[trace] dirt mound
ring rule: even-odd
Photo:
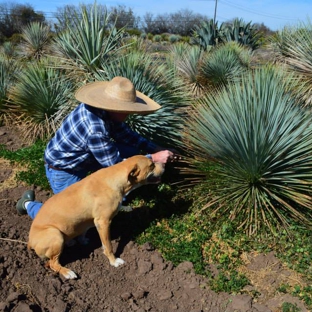
[[[233,295],[225,293],[216,293],[209,289],[207,279],[194,273],[193,263],[185,262],[175,267],[169,262],[164,260],[159,252],[149,244],[139,246],[133,242],[130,233],[133,218],[144,218],[145,214],[136,209],[132,212],[122,212],[113,220],[112,229],[113,246],[117,256],[125,260],[125,265],[117,268],[110,266],[107,259],[102,253],[101,244],[96,229],[90,229],[87,236],[90,240],[90,244],[86,246],[77,245],[65,248],[61,258],[61,263],[72,269],[78,276],[78,280],[65,280],[44,267],[44,262],[35,255],[33,251],[28,251],[26,245],[31,219],[27,216],[18,216],[15,211],[16,202],[27,188],[13,181],[14,170],[7,161],[2,160],[0,167],[0,177],[2,185],[0,192],[0,311],[14,311],[18,312],[39,311],[63,312],[68,311],[100,311],[111,312],[142,311],[161,312],[167,311],[196,312],[204,311],[219,312],[262,312],[279,311],[283,302],[295,303],[303,311],[307,311],[299,300],[290,296],[279,296],[274,293],[270,299],[260,297],[254,300],[250,294]],[[22,145],[20,137],[7,127],[0,127],[0,144],[5,144],[12,149],[16,149]],[[255,271],[259,269],[264,270],[268,260],[268,256],[264,255],[256,259],[250,261],[249,269]],[[38,200],[44,201],[50,196],[49,192],[35,188],[36,195]],[[272,282],[266,274],[261,285]],[[275,270],[279,270],[275,262],[279,260],[274,258]]]

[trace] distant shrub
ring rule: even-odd
[[[177,35],[170,35],[169,38],[169,42],[171,43],[175,43],[179,41],[180,41],[181,37]]]
[[[162,38],[161,35],[156,35],[153,37],[153,41],[156,42],[161,42]]]
[[[162,41],[168,41],[169,39],[169,37],[167,33],[162,33],[164,34],[161,34]]]
[[[126,32],[131,36],[139,36],[141,35],[141,31],[137,29],[127,29]]]

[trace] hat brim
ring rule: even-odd
[[[94,107],[109,111],[132,114],[147,114],[152,113],[156,111],[162,107],[150,98],[142,93],[136,90],[136,101],[134,102],[122,101],[111,96],[104,92],[109,82],[107,81],[100,81],[87,84],[78,89],[75,94],[75,98],[79,101]]]

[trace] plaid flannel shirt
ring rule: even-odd
[[[114,142],[123,143],[135,147],[148,153],[153,153],[157,146],[152,142],[141,136],[137,133],[131,130],[129,126],[122,122],[114,122],[109,119],[106,111],[81,103],[65,118],[62,124],[48,144],[45,151],[44,156],[46,163],[60,169],[75,170],[92,170],[96,168],[112,166],[122,160]]]

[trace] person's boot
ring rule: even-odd
[[[34,201],[35,199],[35,194],[33,190],[28,190],[24,192],[21,198],[17,201],[16,208],[17,212],[19,215],[23,215],[27,214],[27,209],[26,211],[25,203],[28,201]]]

